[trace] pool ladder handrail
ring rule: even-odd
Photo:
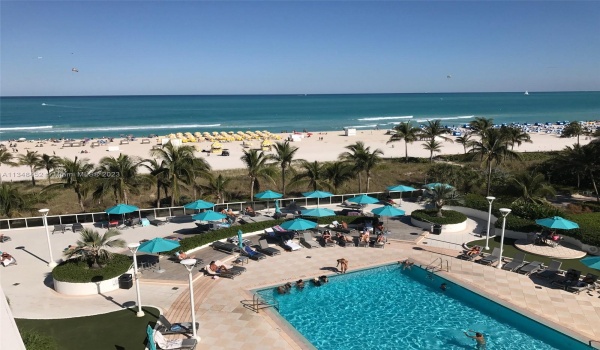
[[[274,298],[267,296],[259,295],[258,293],[254,293],[253,295],[252,308],[256,313],[258,313],[260,309],[272,307],[276,309],[277,310],[279,310],[279,302]]]
[[[439,257],[435,259],[424,269],[427,271],[435,272],[444,270],[444,261],[446,266],[445,272],[449,272],[449,261],[448,259],[444,259],[441,257]],[[437,264],[438,259],[439,260],[439,264]]]

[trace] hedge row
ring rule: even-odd
[[[430,222],[443,225],[450,224],[456,224],[461,223],[467,220],[467,216],[464,214],[456,211],[450,210],[442,210],[443,217],[437,217],[437,210],[416,210],[412,212],[411,217],[417,220],[422,221]]]
[[[77,283],[81,283],[96,282],[113,278],[125,273],[133,263],[132,257],[120,254],[113,254],[112,257],[104,267],[97,269],[91,269],[87,264],[87,262],[76,259],[70,259],[61,263],[53,269],[52,274],[53,278],[58,281]]]

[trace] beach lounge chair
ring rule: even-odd
[[[236,270],[234,266],[229,266],[225,265],[226,266],[228,270],[228,271],[221,272],[217,272],[210,269],[210,264],[209,264],[204,267],[204,271],[207,275],[211,276],[215,276],[233,279],[237,276],[239,276],[243,271],[244,273],[245,269],[245,268],[241,267],[239,267],[244,269],[244,270],[237,269]],[[215,261],[215,264],[218,266],[224,265],[224,264],[219,261]]]
[[[75,232],[81,232],[83,229],[83,225],[80,223],[74,223],[72,227],[72,231]]]
[[[282,245],[286,250],[293,251],[299,250],[303,247],[291,239],[284,239],[282,236],[281,243],[282,241]]]
[[[329,241],[326,240],[322,234],[319,238],[319,239],[324,247],[334,247],[336,245],[334,241],[333,240],[333,235]]]
[[[7,267],[13,265],[17,265],[17,260],[13,257],[15,256],[11,256],[11,258],[7,260],[2,261],[2,266]]]
[[[307,231],[304,231],[301,238],[300,239],[300,243],[301,243],[308,248],[318,248],[320,247],[318,243],[315,241],[314,241],[311,233]]]
[[[54,225],[54,227],[52,233],[53,234],[59,232],[64,234],[65,230],[65,225],[59,224],[61,225]]]
[[[595,285],[599,278],[600,277],[596,275],[591,273],[588,273],[583,279],[574,284],[570,286],[566,287],[566,290],[572,292],[576,294],[578,294],[583,291],[586,291],[591,290],[595,288]]]
[[[217,241],[216,241],[212,243],[212,245],[213,249],[225,252],[226,253],[232,254],[240,251],[240,249],[237,244],[228,243]]]
[[[258,251],[271,256],[278,255],[282,252],[279,249],[275,248],[269,247],[267,242],[265,239],[261,239],[257,242],[259,242],[259,248],[257,248]]]
[[[479,262],[480,262],[485,265],[491,265],[495,263],[499,263],[500,248],[494,248],[491,254],[479,260]]]
[[[569,269],[565,275],[552,281],[551,285],[557,287],[561,288],[566,290],[569,287],[577,284],[581,275],[581,271],[573,269]]]
[[[503,265],[502,269],[510,271],[515,271],[519,269],[525,265],[525,258],[526,254],[522,252],[517,252],[514,258],[510,262]]]
[[[256,261],[264,259],[267,257],[265,254],[259,252],[252,249],[249,245],[245,245],[243,251],[242,249],[241,254],[246,256],[253,260],[257,260]]]
[[[363,205],[355,203],[350,202],[346,200],[340,204],[341,207],[353,209],[363,209]]]
[[[158,226],[166,224],[166,221],[157,219],[153,216],[147,216],[146,218],[149,220],[150,224],[155,225],[153,226]]]
[[[562,263],[561,261],[552,260],[547,268],[543,270],[537,272],[536,276],[543,278],[549,279],[554,278],[559,274]]]
[[[387,239],[384,235],[383,238],[383,240],[379,242],[377,241],[377,237],[373,244],[373,247],[376,248],[385,248],[385,245],[387,241]]]
[[[189,334],[193,333],[192,322],[188,322],[176,323],[173,324],[168,321],[164,315],[160,315],[158,319],[158,324],[156,330],[160,332],[164,335],[177,334]],[[197,331],[199,327],[199,322],[196,322],[195,325]]]
[[[516,271],[520,274],[523,274],[527,276],[540,270],[544,268],[542,263],[537,261],[533,261],[523,266]]]
[[[4,243],[12,240],[11,237],[3,235],[4,234],[0,234],[0,243]]]
[[[473,261],[476,258],[482,255],[483,251],[483,247],[481,246],[476,245],[471,248],[472,249],[464,250],[457,258],[469,261]],[[478,249],[476,253],[468,254],[476,247],[478,247]]]
[[[160,331],[154,330],[153,340],[158,349],[184,350],[193,350],[197,345],[198,340],[194,339],[185,339],[167,340]]]

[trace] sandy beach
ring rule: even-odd
[[[373,150],[379,147],[384,153],[384,157],[405,157],[404,141],[387,144],[390,136],[386,134],[386,130],[357,130],[357,134],[353,136],[345,136],[343,132],[313,132],[309,138],[306,133],[299,141],[290,142],[299,149],[295,158],[310,161],[332,161],[337,159],[340,153],[346,151],[345,147],[358,141],[362,141]],[[12,155],[24,154],[29,150],[56,156],[72,158],[77,157],[89,159],[93,164],[98,164],[101,158],[108,156],[116,157],[121,153],[144,158],[150,158],[150,151],[153,146],[160,144],[160,138],[150,139],[150,143],[142,143],[142,138],[137,138],[127,144],[120,144],[121,139],[114,138],[113,142],[101,146],[91,147],[91,143],[78,147],[63,147],[63,142],[53,143],[49,141],[28,141],[16,143],[18,152]],[[242,141],[237,141],[222,143],[222,147],[229,150],[231,156],[223,156],[201,152],[210,149],[211,141],[188,143],[201,151],[195,152],[196,156],[206,159],[214,170],[237,169],[244,168],[241,158],[244,148]],[[515,151],[526,152],[560,150],[577,142],[576,138],[561,138],[555,134],[541,134],[531,133],[532,142],[513,147]],[[26,166],[8,167],[3,164],[0,169],[0,174],[3,182],[30,180],[30,169]],[[408,156],[429,158],[429,151],[424,149],[422,140],[408,145]],[[441,153],[433,155],[446,154],[457,154],[464,153],[463,145],[453,142],[443,142]],[[46,178],[46,169],[36,171],[36,178],[42,179]],[[590,138],[583,136],[579,139],[582,145],[591,142]],[[283,141],[288,138],[289,134],[278,134]],[[253,143],[256,148],[260,145],[260,140],[254,140]]]

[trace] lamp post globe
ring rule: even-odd
[[[486,239],[485,250],[489,250],[489,235],[491,227],[491,218],[492,204],[493,202],[496,198],[492,196],[489,196],[485,198],[488,200],[489,204],[488,218],[486,234]]]
[[[137,261],[136,253],[140,245],[140,243],[136,242],[132,243],[129,243],[127,246],[128,248],[131,252],[133,256],[134,268],[134,275],[136,287],[136,292],[138,309],[137,314],[136,312],[137,317],[142,317],[145,315],[142,309],[140,290],[138,274]]]
[[[507,215],[511,213],[511,209],[506,208],[502,208],[499,210],[503,218],[503,221],[501,234],[500,249],[499,259],[498,263],[496,267],[501,270],[502,265],[503,245],[505,232],[506,220]]]

